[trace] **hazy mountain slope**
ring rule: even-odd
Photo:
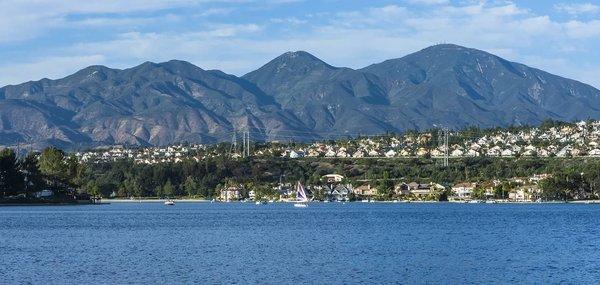
[[[63,79],[32,82],[2,88],[0,92],[5,99],[0,101],[0,108],[10,109],[14,113],[26,112],[24,107],[33,104],[51,113],[42,120],[40,116],[9,116],[2,113],[5,122],[1,130],[6,133],[17,132],[28,142],[57,137],[66,144],[76,144],[93,140],[98,144],[165,144],[184,141],[216,141],[231,137],[230,132],[234,129],[252,128],[257,138],[269,139],[269,132],[288,129],[303,130],[303,125],[288,114],[283,113],[273,99],[245,80],[217,71],[206,71],[185,62],[171,61],[162,64],[146,63],[127,70],[115,70],[97,66],[87,68]],[[23,133],[24,129],[15,127],[22,123],[26,125],[29,120],[46,126],[47,132],[39,133],[34,131]],[[59,130],[65,130],[90,139],[74,139],[61,134]]]
[[[268,94],[273,96],[285,110],[289,110],[314,132],[321,135],[346,133],[351,134],[384,132],[395,128],[391,125],[379,121],[375,116],[389,105],[386,95],[379,80],[376,76],[346,68],[340,68],[334,67],[303,51],[286,53],[276,58],[257,70],[242,77],[254,83]]]
[[[453,127],[474,124],[489,126],[513,124],[535,124],[546,118],[564,120],[585,119],[589,117],[599,118],[600,114],[600,91],[588,85],[576,81],[563,78],[520,64],[510,62],[486,52],[453,45],[437,45],[399,59],[395,59],[372,65],[360,70],[378,76],[386,89],[391,105],[402,106],[413,112],[417,107],[422,112],[434,113],[442,115],[435,123],[446,124]],[[421,120],[426,125],[435,121]]]
[[[485,52],[453,45],[437,45],[397,59],[389,60],[357,70],[332,66],[305,52],[288,52],[240,78],[220,71],[208,71],[183,61],[171,61],[157,64],[148,62],[132,68],[121,70],[98,66],[91,66],[59,80],[44,79],[0,88],[0,145],[26,144],[36,146],[51,144],[68,147],[116,144],[161,145],[181,142],[211,142],[229,140],[233,130],[250,129],[254,139],[279,140],[323,138],[430,128],[436,126],[459,128],[474,125],[485,127],[515,124],[536,124],[547,118],[570,121],[575,119],[600,118],[600,91],[588,85],[505,60]]]

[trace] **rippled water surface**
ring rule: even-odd
[[[240,284],[252,283],[281,284],[308,283],[312,284],[449,283],[596,283],[600,278],[600,205],[547,204],[543,205],[421,204],[336,203],[312,204],[307,208],[295,208],[290,204],[255,205],[248,203],[179,203],[174,206],[148,203],[117,203],[103,206],[0,207],[0,284],[27,283],[46,284],[132,283],[151,284],[161,283]]]

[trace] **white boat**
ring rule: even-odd
[[[298,181],[296,189],[296,198],[297,196],[296,203],[294,204],[294,208],[295,207],[303,208],[308,207],[308,198],[305,189],[302,184]]]
[[[267,204],[267,201],[256,201],[255,203],[256,205]]]
[[[167,205],[175,205],[175,202],[174,201],[169,199],[170,200],[165,201],[164,204]]]

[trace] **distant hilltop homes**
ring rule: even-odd
[[[537,127],[520,127],[486,130],[471,129],[462,131],[449,132],[447,143],[436,131],[419,133],[413,132],[400,135],[391,135],[340,140],[323,142],[284,144],[275,142],[269,143],[255,143],[249,152],[250,156],[259,157],[281,157],[293,159],[308,158],[374,158],[447,157],[451,158],[470,157],[600,157],[600,121],[582,121],[577,123],[563,123],[555,122]],[[124,159],[130,159],[141,164],[178,163],[188,159],[199,161],[207,157],[223,156],[235,159],[244,158],[244,152],[232,146],[221,147],[214,145],[176,145],[165,147],[128,148],[119,146],[76,153],[80,161],[91,163]]]

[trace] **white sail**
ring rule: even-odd
[[[297,192],[296,194],[298,203],[299,202],[307,202],[308,200],[308,198],[305,189],[301,183],[299,181],[297,184]]]

